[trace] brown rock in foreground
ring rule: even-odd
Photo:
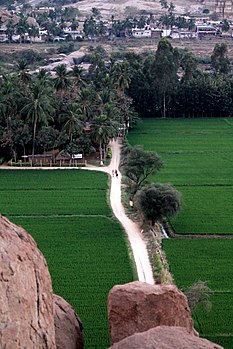
[[[59,349],[83,349],[84,345],[82,328],[82,324],[80,320],[72,306],[68,303],[60,296],[55,295],[53,296],[54,306],[54,320],[55,326],[56,348]]]
[[[55,335],[53,311],[53,304],[51,280],[46,262],[33,239],[24,229],[13,224],[5,218],[0,215],[0,315],[0,344],[1,348],[12,349],[20,349],[24,348],[31,349],[55,349]]]
[[[224,348],[205,339],[202,339],[193,335],[189,334],[185,328],[181,327],[160,326],[141,333],[137,333],[120,341],[108,349],[188,349],[224,349]]]
[[[163,325],[185,327],[189,333],[195,333],[187,300],[184,294],[174,285],[152,285],[142,282],[137,281],[122,285],[117,285],[112,288],[108,297],[108,317],[109,321],[111,342],[115,343],[135,333],[147,331],[148,329]]]

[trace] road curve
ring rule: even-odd
[[[107,173],[111,176],[111,180],[110,201],[113,212],[116,217],[120,222],[125,230],[129,240],[134,258],[135,263],[137,271],[139,281],[146,282],[150,284],[155,284],[154,280],[151,265],[149,259],[145,241],[144,241],[138,225],[128,218],[126,214],[123,206],[121,200],[121,174],[118,169],[119,168],[120,158],[121,145],[119,139],[111,142],[110,146],[112,150],[112,158],[111,162],[109,166],[105,167],[87,166],[82,169],[88,170],[92,170],[99,171]],[[35,169],[35,167],[15,167],[1,166],[0,169],[15,169],[20,170]],[[49,170],[62,169],[59,167],[43,167],[36,169],[45,170]],[[117,168],[118,174],[118,179],[116,176],[112,177],[112,170]],[[77,167],[63,167],[63,169],[77,169]]]
[[[146,282],[150,284],[154,284],[153,274],[147,251],[146,245],[143,239],[138,225],[131,220],[126,216],[124,208],[121,201],[121,174],[118,170],[119,175],[118,178],[112,177],[111,185],[110,198],[111,206],[114,214],[119,221],[120,221],[126,232],[130,243],[134,258],[137,270],[139,282],[140,281]],[[121,146],[118,139],[117,141],[112,141],[110,145],[112,149],[112,159],[107,172],[109,173],[109,167],[110,169],[110,173],[112,169],[118,169],[120,161],[120,150]]]

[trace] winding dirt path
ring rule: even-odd
[[[118,170],[119,175],[118,178],[112,177],[111,185],[110,198],[112,209],[117,219],[120,221],[126,232],[131,246],[137,270],[139,281],[148,282],[146,283],[154,284],[153,272],[150,264],[148,255],[146,245],[143,239],[138,225],[128,218],[125,213],[124,208],[121,202],[121,174]],[[110,164],[110,169],[118,169],[120,160],[120,150],[121,146],[118,139],[117,141],[113,141],[110,145],[112,149],[112,160]]]
[[[113,212],[116,217],[120,222],[125,230],[128,237],[133,254],[138,276],[139,281],[146,282],[150,284],[154,284],[154,281],[152,269],[149,259],[145,241],[144,241],[138,225],[128,218],[126,214],[123,206],[121,202],[121,179],[122,177],[119,171],[120,156],[121,146],[120,141],[118,138],[116,141],[112,141],[110,144],[112,151],[112,159],[110,165],[107,167],[103,167],[89,166],[82,169],[93,170],[108,173],[111,177],[110,201]],[[112,170],[118,170],[118,179],[116,176],[112,177]]]
[[[121,174],[118,169],[120,161],[120,154],[121,148],[120,139],[111,142],[110,146],[112,150],[112,159],[110,165],[106,167],[87,166],[81,169],[99,171],[107,173],[111,176],[111,180],[110,201],[113,212],[116,217],[120,222],[125,230],[128,237],[134,258],[135,263],[137,271],[139,281],[146,282],[150,284],[154,284],[154,281],[152,269],[149,259],[145,241],[144,241],[138,225],[128,218],[126,214],[123,206],[121,202]],[[30,167],[27,168],[23,167],[17,167],[1,166],[0,169],[23,170],[31,170],[36,169],[41,170],[50,170],[61,169],[60,167],[44,167],[40,168]],[[112,169],[117,169],[118,173],[118,179],[116,176],[112,177]],[[63,167],[62,169],[77,169],[77,167]]]

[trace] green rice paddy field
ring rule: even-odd
[[[52,280],[54,293],[63,297],[74,306],[84,325],[85,349],[103,349],[109,347],[109,341],[107,315],[107,295],[113,285],[133,281],[135,277],[132,264],[129,258],[128,249],[124,233],[121,227],[113,217],[107,201],[108,181],[105,174],[92,171],[72,170],[53,170],[7,171],[1,170],[0,175],[0,212],[9,218],[13,222],[22,226],[33,236],[47,261]]]
[[[142,144],[146,150],[153,150],[160,154],[165,163],[165,167],[152,180],[156,182],[170,182],[183,194],[183,210],[172,222],[175,232],[182,234],[233,234],[233,119],[193,119],[155,120],[145,120],[139,127],[129,134],[128,140],[132,145]],[[233,240],[233,239],[205,239],[177,239],[163,240],[163,246],[167,256],[171,271],[178,287],[184,290],[198,280],[206,281],[213,292],[211,298],[212,310],[208,313],[199,308],[194,313],[195,325],[201,336],[208,338],[212,341],[220,344],[226,349],[233,349]]]
[[[157,152],[165,162],[165,167],[151,180],[157,182],[168,182],[173,184],[182,193],[183,199],[183,211],[178,215],[173,223],[175,231],[180,234],[194,233],[203,234],[210,234],[214,233],[223,234],[233,234],[233,157],[233,119],[155,119],[144,120],[144,121],[139,127],[130,133],[128,138],[131,145],[142,144],[145,150],[152,150]]]
[[[200,308],[195,311],[194,316],[195,327],[201,336],[221,345],[226,349],[233,349],[233,257],[233,239],[163,239],[163,246],[170,266],[170,270],[174,277],[177,286],[184,291],[188,287],[198,280],[206,281],[213,293],[210,298],[212,305],[211,311],[207,312]]]

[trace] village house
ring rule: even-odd
[[[206,37],[210,38],[212,37],[216,37],[217,35],[221,35],[221,30],[211,25],[197,25],[196,28],[196,32],[199,39]]]
[[[173,39],[197,39],[198,37],[198,36],[197,32],[191,31],[189,31],[185,29],[172,29],[171,34],[170,32],[170,37]]]
[[[132,36],[136,38],[147,37],[151,37],[151,30],[150,26],[146,26],[143,28],[132,28]]]

